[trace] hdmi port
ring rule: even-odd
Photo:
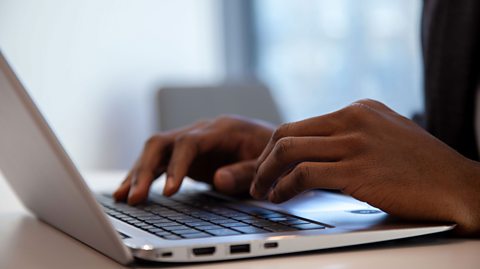
[[[211,255],[215,253],[215,247],[205,247],[201,248],[194,248],[192,251],[195,256],[202,256]]]

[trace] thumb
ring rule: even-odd
[[[250,160],[239,162],[222,167],[217,170],[214,175],[213,184],[217,191],[229,195],[237,195],[248,194],[250,186],[254,176],[256,164],[256,160]]]

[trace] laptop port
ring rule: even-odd
[[[173,255],[173,253],[171,252],[163,252],[162,254],[161,252],[161,257],[165,257],[164,258],[168,257],[172,257]]]
[[[230,248],[230,254],[234,254],[249,253],[250,251],[250,245],[248,244],[242,244],[240,245],[231,245]]]
[[[264,248],[269,249],[276,248],[278,247],[278,243],[276,242],[268,242],[264,243]]]
[[[213,255],[215,252],[215,247],[204,247],[200,248],[194,248],[192,251],[195,256],[200,256]]]

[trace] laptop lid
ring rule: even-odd
[[[127,264],[133,260],[132,254],[124,244],[106,216],[100,208],[82,177],[29,96],[0,50],[0,168],[14,191],[26,207],[32,211],[38,218],[66,233],[122,264]]]

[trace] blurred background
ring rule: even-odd
[[[418,0],[223,0],[102,0],[67,1],[63,0],[0,0],[0,48],[7,58],[76,163],[82,170],[105,169],[128,169],[140,152],[145,139],[162,128],[160,121],[167,122],[165,108],[189,111],[197,98],[182,97],[180,103],[175,103],[174,95],[189,89],[205,97],[202,104],[232,102],[239,108],[252,111],[256,94],[249,87],[225,88],[225,100],[212,99],[199,90],[211,87],[221,91],[226,84],[258,84],[270,91],[264,98],[271,98],[278,111],[280,121],[293,121],[333,111],[361,98],[371,98],[380,100],[407,117],[423,110],[421,57],[419,35],[419,24],[422,1]],[[168,94],[159,95],[161,88],[168,88]],[[171,111],[172,119],[180,112]]]

